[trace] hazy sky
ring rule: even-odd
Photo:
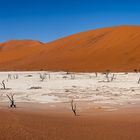
[[[121,25],[140,25],[140,0],[0,0],[0,42],[13,39],[28,39],[39,40],[44,42],[48,42],[66,36],[76,33],[97,28],[110,26]]]

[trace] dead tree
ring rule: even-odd
[[[3,89],[6,89],[6,86],[4,80],[0,83],[2,85]]]
[[[46,77],[46,74],[41,74],[40,72],[40,77],[41,81],[44,81]]]
[[[95,74],[96,78],[98,75],[98,73],[96,71]]]
[[[105,76],[107,80],[107,82],[110,82],[109,75],[109,73],[106,73],[106,76]]]
[[[14,99],[14,94],[9,94],[11,95],[6,94],[9,99],[11,103],[10,105],[11,109],[13,106],[15,109],[16,105]]]
[[[8,79],[11,79],[11,74],[8,74]]]
[[[18,79],[19,77],[17,73],[15,76],[15,79]]]
[[[13,75],[13,79],[15,79],[15,75]]]
[[[66,80],[68,77],[67,76],[63,76],[64,79]]]
[[[115,78],[115,74],[113,74],[111,78],[111,80],[112,82]]]
[[[75,116],[77,115],[76,112],[76,103],[74,103],[73,99],[71,102],[71,108]]]
[[[140,82],[140,77],[137,83],[139,84]]]
[[[68,70],[66,73],[67,75],[71,73],[69,72]]]
[[[75,79],[75,74],[71,74],[71,79]]]
[[[108,71],[106,71],[106,73],[104,73],[107,80],[107,82],[112,82],[115,79],[115,74],[113,74],[111,75],[111,73],[109,72],[109,70]],[[110,76],[109,75],[110,75]]]
[[[49,80],[51,77],[49,73],[48,76]]]
[[[19,78],[18,74],[17,74],[13,75],[14,80],[15,79],[18,79]]]
[[[106,78],[110,77],[109,76],[109,72],[104,73],[106,74]]]

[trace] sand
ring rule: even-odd
[[[139,48],[140,41],[139,37],[140,31],[140,26],[118,26],[114,27],[92,30],[85,32],[80,33],[70,36],[48,43],[42,43],[37,41],[27,40],[17,40],[5,42],[0,44],[0,70],[49,70],[58,71],[62,70],[67,71],[80,71],[84,72],[99,71],[104,71],[109,70],[117,72],[120,71],[134,71],[134,69],[140,69],[140,46]]]
[[[17,109],[12,109],[7,106],[7,104],[0,104],[0,139],[3,140],[61,140],[140,140],[140,112],[139,105],[131,106],[126,106],[116,111],[111,111],[111,112],[100,109],[98,109],[92,104],[89,109],[85,109],[87,104],[88,103],[80,103],[77,105],[82,106],[82,110],[77,110],[79,116],[74,116],[71,110],[69,103],[49,104],[39,104],[23,103],[19,103]]]

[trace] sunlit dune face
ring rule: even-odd
[[[15,49],[19,49],[28,48],[35,47],[39,45],[41,45],[41,43],[37,41],[27,40],[12,40],[4,43],[0,43],[1,49],[4,51],[10,51]]]
[[[9,69],[28,70],[42,70],[40,69],[49,70],[58,70],[81,71],[104,71],[108,69],[115,71],[132,71],[135,69],[140,69],[140,26],[119,26],[115,27],[93,30],[77,34],[67,37],[61,39],[47,44],[43,44],[37,41],[26,40],[22,41],[11,41],[4,43],[0,44],[1,48],[0,55],[0,70],[4,69],[9,70]]]

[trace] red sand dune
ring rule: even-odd
[[[140,69],[140,26],[118,26],[116,27],[106,28],[88,31],[77,34],[60,39],[46,44],[41,43],[37,41],[26,40],[24,41],[11,41],[0,44],[0,70],[52,70],[56,71],[60,70],[73,71],[104,71],[108,69],[112,71],[132,71],[135,69]]]

